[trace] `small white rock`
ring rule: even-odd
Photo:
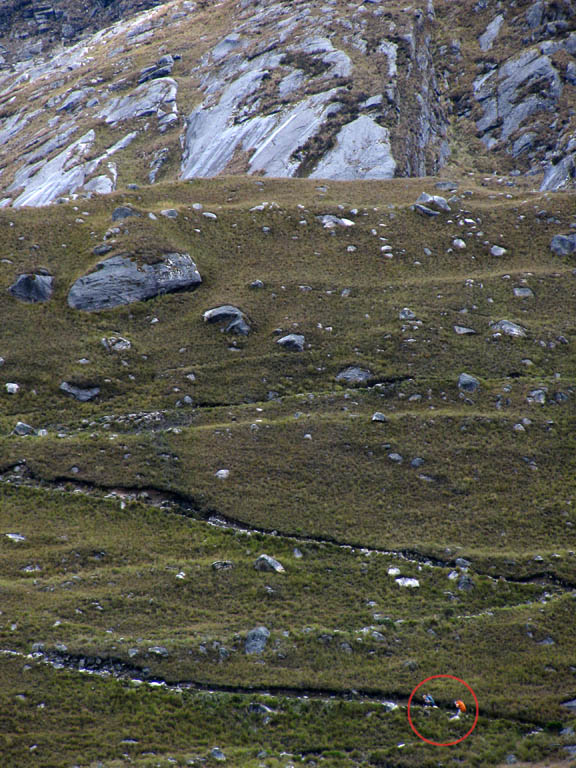
[[[220,479],[226,479],[228,478],[230,474],[230,470],[226,469],[219,469],[215,474],[216,477]]]
[[[420,586],[419,582],[417,579],[405,577],[395,579],[395,582],[401,586],[406,587],[415,588]]]

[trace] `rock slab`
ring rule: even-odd
[[[168,253],[156,264],[139,264],[133,259],[131,254],[123,254],[111,257],[98,264],[95,271],[80,278],[73,284],[68,296],[69,307],[86,311],[96,311],[147,299],[171,292],[195,289],[202,281],[196,265],[188,253]]]

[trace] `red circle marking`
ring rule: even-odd
[[[440,674],[426,678],[415,687],[410,696],[408,703],[407,715],[410,726],[413,731],[420,739],[429,744],[442,747],[455,745],[463,741],[469,737],[474,730],[477,724],[479,716],[479,709],[478,700],[472,688],[463,680],[452,675],[444,674]],[[466,734],[455,741],[445,743],[441,743],[430,740],[421,735],[415,727],[412,721],[411,714],[411,703],[414,696],[420,687],[430,681],[439,678],[446,678],[458,681],[466,687],[472,695],[475,703],[476,711],[474,722]]]

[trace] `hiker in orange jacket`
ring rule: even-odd
[[[456,700],[454,701],[454,705],[456,708],[456,714],[450,719],[459,719],[461,715],[466,713],[466,707],[465,703],[461,700]]]

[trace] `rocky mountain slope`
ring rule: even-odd
[[[0,110],[0,757],[1,768],[163,768],[227,764],[244,768],[394,768],[568,766],[576,755],[575,533],[576,233],[574,177],[574,16],[571,2],[436,2],[420,7],[391,2],[289,2],[249,0],[85,3],[63,0],[56,5],[4,2]],[[438,707],[422,708],[423,680]],[[467,715],[453,719],[456,698],[468,705]]]
[[[122,185],[240,173],[282,177],[305,176],[334,179],[380,179],[468,170],[522,173],[544,189],[566,188],[574,185],[576,75],[574,10],[570,2],[510,4],[505,8],[485,3],[430,3],[423,9],[394,2],[353,5],[337,1],[264,3],[230,0],[205,4],[172,0],[89,34],[73,45],[55,44],[29,57],[24,48],[8,57],[0,70],[1,206],[44,205],[71,194],[107,193]],[[14,39],[17,13],[33,13],[33,4],[14,12],[5,36]],[[94,18],[105,24],[108,15],[97,13]]]

